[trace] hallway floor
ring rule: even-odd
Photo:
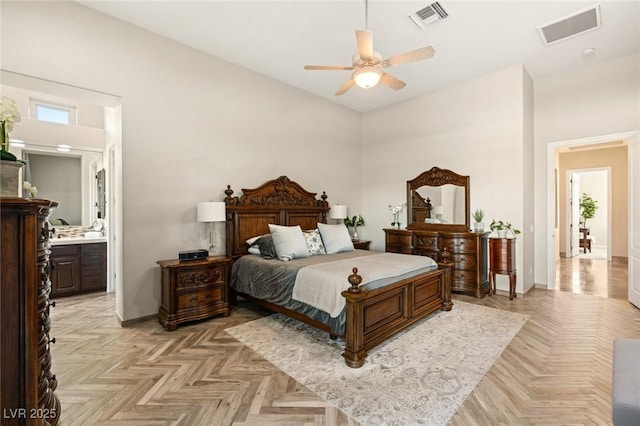
[[[619,262],[609,262],[605,260],[581,258],[579,257],[567,258],[561,257],[559,261],[556,265],[556,278],[558,283],[557,290],[589,295],[628,300],[628,264]]]

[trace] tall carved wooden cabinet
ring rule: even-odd
[[[54,392],[57,385],[56,377],[51,372],[52,359],[50,353],[50,345],[56,341],[51,335],[50,309],[52,305],[49,300],[50,285],[49,274],[49,240],[51,231],[46,220],[50,211],[59,204],[50,200],[10,197],[0,197],[1,224],[0,229],[1,244],[0,249],[1,262],[0,277],[0,412],[2,425],[56,425],[60,415],[60,404]]]

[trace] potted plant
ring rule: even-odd
[[[0,159],[8,161],[18,161],[16,157],[9,152],[10,143],[9,142],[9,134],[17,123],[21,120],[21,117],[17,107],[17,103],[13,99],[3,96],[0,100]]]
[[[365,221],[361,215],[357,215],[359,216],[354,216],[350,219],[348,217],[344,219],[344,224],[348,227],[353,227],[354,229],[352,240],[356,241],[360,239],[359,238],[357,231],[357,227],[359,226],[363,226],[365,225]]]
[[[586,229],[586,220],[594,217],[596,212],[598,208],[597,201],[592,198],[589,194],[583,193],[580,199],[579,204],[580,213],[581,221],[581,227]]]
[[[497,233],[499,238],[506,238],[507,232],[510,232],[515,239],[516,235],[521,233],[521,231],[513,227],[509,222],[505,222],[501,220],[497,222],[494,218],[490,225],[490,230]]]
[[[482,221],[484,217],[484,211],[481,209],[477,209],[473,212],[472,216],[474,220],[474,232],[483,232],[484,230],[484,224]]]
[[[19,170],[24,164],[22,161],[17,159],[9,150],[10,145],[9,138],[9,134],[13,129],[16,123],[20,121],[21,117],[15,101],[7,97],[3,96],[0,100],[0,186],[1,190],[0,195],[5,196],[18,196],[20,187],[19,176]]]

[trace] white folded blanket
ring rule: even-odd
[[[399,276],[421,268],[431,267],[437,264],[431,258],[424,256],[419,256],[391,253],[381,253],[355,259],[347,259],[329,262],[303,267],[298,271],[292,294],[292,298],[329,313],[331,317],[337,317],[345,306],[345,299],[340,293],[349,288],[348,276],[352,274],[352,270],[354,266],[358,268],[358,274],[363,277],[362,285],[381,279]]]

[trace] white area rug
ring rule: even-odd
[[[438,312],[370,351],[364,366],[357,370],[346,366],[342,357],[343,339],[332,341],[327,334],[290,318],[277,314],[227,329],[226,331],[324,399],[330,402],[363,425],[445,425],[472,391],[507,345],[527,320],[528,316],[462,302],[456,300],[451,312]]]

